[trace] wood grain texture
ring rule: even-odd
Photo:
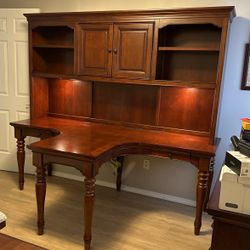
[[[79,59],[78,74],[83,75],[111,76],[112,59],[113,27],[111,23],[103,24],[80,24],[79,29],[79,52],[80,54]]]
[[[37,246],[36,246],[27,242],[22,241],[10,236],[0,233],[0,242],[1,250],[45,250],[47,249]]]
[[[30,130],[28,131],[39,130],[55,130],[60,131],[58,135],[32,144],[27,147],[33,151],[33,163],[37,168],[37,186],[38,226],[38,233],[43,235],[44,221],[44,207],[46,184],[44,176],[46,164],[55,163],[72,166],[80,170],[86,178],[93,179],[104,161],[105,162],[121,155],[136,154],[145,154],[162,156],[174,159],[181,159],[195,165],[204,176],[208,176],[210,169],[210,159],[215,153],[216,145],[211,145],[207,137],[196,136],[192,135],[185,135],[163,132],[146,130],[147,131],[119,126],[108,125],[106,124],[74,121],[49,117],[43,118],[11,123],[16,129]],[[204,207],[204,203],[210,189],[208,186],[208,179],[202,178],[202,188],[200,188],[200,178],[197,187],[196,214],[195,221],[195,234],[199,235],[202,222],[202,212]],[[91,223],[93,212],[93,205],[91,200],[85,199],[85,209],[85,235],[89,236],[84,237],[86,250],[90,249],[91,233]],[[85,163],[89,163],[92,167],[87,166]]]
[[[159,125],[168,127],[184,129],[189,130],[210,132],[211,120],[213,107],[214,95],[214,91],[210,89],[181,88],[174,87],[170,88],[166,87],[162,87],[161,90],[160,108],[159,115]]]
[[[29,14],[25,14],[29,22],[30,21],[39,22],[49,17],[51,21],[56,21],[60,20],[62,22],[67,22],[71,21],[72,22],[76,20],[84,20],[88,19],[88,22],[92,22],[94,20],[102,21],[106,21],[114,19],[115,20],[123,18],[126,20],[140,17],[140,19],[147,17],[151,19],[157,16],[163,17],[167,15],[170,17],[176,17],[176,14],[180,14],[183,18],[192,17],[200,18],[206,12],[208,16],[212,16],[220,18],[226,18],[231,21],[236,15],[234,6],[222,6],[220,7],[210,7],[188,8],[183,8],[159,10],[133,10],[105,11],[80,12],[73,12],[74,16],[72,19],[72,12],[56,13],[49,13]]]
[[[46,151],[47,152],[72,155],[72,158],[76,157],[78,159],[96,161],[101,162],[111,158],[124,154],[138,153],[157,154],[167,155],[173,151],[177,154],[185,154],[188,156],[187,160],[191,160],[190,156],[210,158],[214,156],[217,145],[209,143],[209,138],[203,136],[182,134],[170,132],[149,130],[137,129],[127,127],[120,125],[113,125],[98,123],[78,121],[74,120],[47,117],[42,118],[11,123],[15,128],[27,129],[31,131],[37,129],[44,130],[59,131],[58,135],[29,145],[29,148],[38,152]]]
[[[211,218],[204,213],[203,224],[204,229],[200,237],[193,235],[193,218],[195,210],[194,208],[144,196],[134,194],[124,191],[120,192],[107,188],[97,186],[96,191],[95,214],[93,222],[93,238],[92,247],[96,250],[115,250],[120,249],[139,250],[150,250],[154,249],[163,250],[206,250],[210,247],[211,233]],[[8,217],[8,225],[1,232],[18,238],[51,250],[60,250],[64,249],[73,250],[83,250],[83,244],[82,236],[83,226],[83,219],[82,206],[84,183],[51,176],[47,181],[46,214],[47,221],[46,232],[43,236],[36,235],[36,209],[35,202],[34,181],[35,177],[31,175],[25,175],[26,183],[25,189],[20,193],[16,185],[17,174],[0,171],[0,190],[8,190],[8,192],[1,192],[0,196],[1,202],[1,209]]]
[[[49,103],[49,113],[56,114],[62,114],[70,116],[87,117],[91,117],[92,95],[92,85],[90,82],[73,80],[68,80],[50,79],[48,83],[49,95],[48,93]]]
[[[113,59],[112,76],[120,78],[120,77],[131,78],[140,78],[149,79],[151,74],[151,59],[153,36],[153,23],[140,23],[130,23],[114,24],[114,38]]]
[[[44,78],[32,77],[31,80],[30,84],[31,94],[31,113],[31,118],[34,118],[46,116],[48,111],[48,80]]]
[[[110,80],[110,84],[102,85],[88,83],[76,89],[75,80],[39,80],[35,88],[36,80],[32,81],[32,94],[31,105],[41,105],[37,117],[45,117],[11,124],[17,129],[32,135],[42,135],[46,130],[57,135],[28,146],[34,154],[34,164],[37,168],[38,231],[42,235],[44,222],[45,174],[45,165],[49,163],[58,163],[75,167],[83,173],[86,178],[85,203],[85,249],[90,249],[93,199],[89,199],[89,193],[94,194],[94,178],[102,163],[114,157],[130,154],[145,154],[169,157],[173,159],[180,159],[190,162],[199,169],[196,206],[195,235],[200,233],[202,212],[208,195],[209,183],[210,159],[214,157],[217,145],[213,144],[220,88],[227,28],[230,20],[234,15],[234,7],[220,7],[216,8],[200,8],[176,10],[86,13],[50,14],[27,15],[30,29],[30,37],[34,37],[34,43],[30,42],[31,59],[30,60],[31,76],[53,77],[71,79],[83,79],[87,75],[93,82],[99,76],[100,82]],[[52,118],[46,115],[73,118],[86,118],[85,122]],[[142,86],[161,80],[159,86],[163,86],[167,81],[171,81],[169,87]],[[164,27],[166,20],[175,22],[173,30]],[[142,78],[144,82],[137,81],[129,82],[131,78]],[[35,101],[34,92],[38,96],[41,87],[41,98]],[[155,74],[157,79],[151,79],[151,70]],[[169,33],[172,37],[166,43]],[[62,44],[57,44],[61,36]],[[163,39],[159,32],[164,31]],[[93,167],[87,167],[83,163],[89,164]],[[120,78],[123,84],[117,84]],[[32,107],[32,114],[37,111]],[[160,43],[155,39],[159,36]],[[94,123],[95,118],[100,123]],[[154,38],[153,31],[157,33]],[[113,121],[113,125],[107,123]]]
[[[99,82],[106,82],[116,84],[145,85],[190,87],[206,89],[210,97],[210,89],[215,89],[211,113],[209,102],[208,107],[209,112],[204,121],[207,125],[202,125],[196,130],[195,126],[183,125],[181,129],[186,133],[195,133],[205,136],[209,136],[211,143],[214,139],[219,101],[221,80],[227,32],[231,19],[235,14],[234,7],[229,7],[198,8],[166,10],[138,11],[89,12],[69,13],[53,13],[32,15],[28,13],[30,44],[29,42],[31,76],[35,76],[84,80]],[[91,107],[87,106],[87,110],[97,110],[97,116],[106,121],[119,121],[132,124],[157,125],[159,120],[159,109],[154,112],[154,103],[160,103],[153,90],[151,101],[143,96],[137,100],[134,96],[140,96],[135,88],[119,88],[122,92],[130,91],[131,98],[122,96],[117,89],[107,93],[99,94],[108,97],[102,111],[101,105],[96,109],[95,104],[90,102]],[[48,112],[55,116],[76,118],[85,117],[85,111],[68,107],[76,104],[70,100],[75,96],[66,96],[66,107],[63,102],[56,101],[62,92],[51,91],[49,98],[50,103],[36,102],[36,106],[41,106],[45,114],[48,106],[53,110]],[[134,112],[131,112],[130,104],[137,106],[143,104],[149,108],[149,116],[145,116],[141,108]],[[171,126],[171,130],[181,132],[178,126]],[[108,114],[117,110],[122,110],[116,114]],[[194,111],[195,115],[200,112],[197,107]],[[74,80],[69,88],[74,88]],[[79,93],[83,92],[88,90],[79,89]],[[212,120],[207,128],[208,119]],[[117,107],[113,106],[118,101]],[[88,111],[86,117],[90,117]]]
[[[97,118],[109,120],[114,120],[123,122],[127,122],[141,124],[148,124],[155,125],[155,117],[157,97],[157,87],[149,86],[124,85],[120,84],[109,84],[97,83],[94,85],[93,98],[93,118]]]
[[[159,71],[157,74],[157,79],[163,79],[171,81],[186,81],[184,80],[199,82],[203,82],[213,84],[216,82],[219,51],[190,51],[186,50],[186,51],[179,50],[177,51],[159,51],[159,59],[158,63],[159,67]]]

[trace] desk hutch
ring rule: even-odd
[[[146,154],[162,156],[191,162],[198,169],[195,226],[195,235],[200,233],[202,212],[206,205],[210,189],[213,170],[213,161],[218,140],[215,139],[216,124],[227,36],[230,22],[235,14],[233,6],[183,9],[143,11],[123,11],[27,14],[29,29],[30,87],[31,119],[12,123],[17,141],[17,154],[19,170],[19,186],[23,188],[23,172],[25,153],[25,136],[39,137],[43,140],[27,146],[33,151],[33,163],[37,169],[37,178],[36,189],[38,212],[38,233],[43,235],[44,221],[44,206],[46,186],[45,173],[45,166],[54,162],[75,167],[80,170],[85,177],[85,197],[84,201],[85,227],[84,241],[86,250],[90,248],[92,219],[94,200],[95,177],[102,163],[114,157],[122,157],[129,154]],[[121,182],[121,170],[117,181],[119,190]]]

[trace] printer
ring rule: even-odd
[[[241,135],[240,139],[235,135],[231,137],[232,144],[235,150],[226,152],[225,161],[225,165],[221,168],[220,179],[221,185],[219,201],[219,208],[224,210],[246,214],[250,215],[250,118],[241,118],[242,126]]]
[[[225,210],[240,213],[246,214],[250,215],[250,158],[242,154],[238,151],[226,151],[225,164],[222,168],[220,175],[221,188],[220,193],[219,204],[219,208]]]

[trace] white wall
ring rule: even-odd
[[[242,90],[240,88],[244,58],[245,44],[250,41],[250,12],[248,14],[248,18],[239,15],[241,8],[238,9],[238,16],[234,20],[231,27],[231,31],[229,39],[229,43],[227,56],[224,73],[224,85],[222,91],[221,108],[219,117],[218,130],[218,137],[222,138],[220,145],[217,152],[216,163],[215,167],[217,175],[220,167],[223,162],[226,150],[230,149],[230,144],[229,140],[232,135],[236,135],[239,136],[241,128],[241,123],[240,118],[246,117],[250,117],[250,91]],[[242,8],[244,14],[244,8],[250,10],[250,2],[243,6]]]
[[[220,0],[200,1],[196,0],[182,1],[178,0],[174,1],[160,0],[128,0],[124,1],[120,0],[97,0],[93,1],[81,0],[56,0],[52,1],[44,0],[1,0],[0,5],[1,8],[36,7],[45,12],[70,11],[99,10],[140,9],[153,9],[215,6],[232,5],[236,6],[236,11],[237,15],[232,24],[229,39],[227,58],[224,70],[224,84],[222,90],[221,108],[218,123],[218,136],[221,140],[217,153],[215,168],[215,179],[223,162],[226,150],[230,148],[230,138],[232,134],[239,135],[241,126],[240,118],[245,117],[250,117],[250,91],[242,91],[240,88],[245,43],[249,42],[250,36],[250,0]],[[195,200],[196,169],[189,164],[178,161],[171,161],[167,159],[161,159],[153,157],[147,157],[151,162],[151,168],[149,171],[142,169],[143,156],[128,156],[125,162],[124,184],[131,187],[148,190],[166,195],[181,197],[190,200]],[[106,182],[114,182],[115,179],[110,168],[104,165],[99,174],[99,181]],[[77,171],[75,172],[65,168],[63,171],[67,173],[79,175]]]

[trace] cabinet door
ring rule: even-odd
[[[81,75],[104,76],[111,76],[112,58],[112,48],[113,24],[80,24],[79,37],[79,46],[78,73]]]
[[[153,23],[122,23],[120,24],[114,24],[114,36],[113,55],[113,59],[112,76],[115,77],[137,78],[141,78],[148,79],[150,76],[151,62],[151,58],[153,35]]]

